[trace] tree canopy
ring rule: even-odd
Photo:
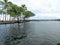
[[[19,7],[16,5],[11,5],[11,8],[7,10],[7,13],[14,17],[19,16],[20,16],[20,7]]]
[[[21,16],[21,12],[25,17],[23,18],[27,18],[35,15],[33,12],[29,11],[25,5],[26,4],[24,4],[20,6],[16,6],[18,5],[11,3],[13,2],[8,2],[8,0],[3,0],[5,1],[0,1],[3,5],[5,7],[2,9],[8,9],[4,11],[8,12],[6,13],[13,17],[17,17]]]
[[[25,18],[26,18],[36,15],[30,11],[26,11],[24,12]]]

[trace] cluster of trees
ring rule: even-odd
[[[26,17],[27,18],[28,18],[35,15],[33,12],[29,11],[25,5],[24,4],[20,6],[18,6],[15,4],[14,4],[11,2],[7,0],[2,0],[4,1],[0,1],[0,2],[3,6],[1,10],[0,8],[0,13],[2,13],[6,15],[9,14],[11,17],[17,18],[18,21],[20,17],[18,16],[24,15],[24,19],[23,17],[24,21]],[[6,20],[6,16],[5,17],[5,22]]]

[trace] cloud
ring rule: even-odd
[[[36,14],[35,18],[36,17],[39,17],[39,15],[43,17],[46,16],[44,17],[48,17],[49,16],[55,18],[53,17],[59,18],[60,16],[60,0],[17,0],[19,1],[15,0],[8,0],[11,1],[16,4],[20,6],[22,4],[26,4],[26,5],[28,9],[29,10],[30,10]]]

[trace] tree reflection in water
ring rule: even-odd
[[[10,25],[9,31],[11,32],[5,37],[5,45],[18,45],[16,44],[21,42],[19,41],[22,41],[26,36],[27,38],[27,35],[24,28],[25,28],[25,23],[20,23],[22,24],[14,24]]]

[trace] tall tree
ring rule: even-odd
[[[29,11],[28,11],[27,7],[23,4],[24,5],[21,5],[22,10],[21,8],[22,12],[23,16],[24,14],[24,18],[23,18],[25,21],[25,18],[28,18],[35,15],[33,12]]]
[[[21,5],[20,7],[14,4],[13,4],[10,6],[10,9],[7,10],[7,13],[10,14],[12,17],[17,17],[17,19],[19,21],[19,16],[22,16],[23,15],[24,17],[22,17],[25,20],[25,18],[27,18],[36,15],[30,11],[27,10],[27,7],[25,5]],[[22,12],[22,15],[21,15]],[[20,18],[21,18],[21,17]]]
[[[7,13],[11,15],[9,16],[16,17],[17,17],[17,20],[19,20],[19,17],[21,13],[20,11],[20,7],[14,4],[12,4],[10,9],[7,10]]]
[[[6,20],[7,10],[9,7],[10,2],[7,1],[9,0],[2,0],[4,1],[0,1],[1,2],[3,6],[3,10],[5,13],[5,22]]]
[[[23,16],[22,18],[24,19],[24,15],[25,17],[24,13],[27,9],[26,5],[24,4],[22,4],[20,8],[21,14],[21,16]]]

